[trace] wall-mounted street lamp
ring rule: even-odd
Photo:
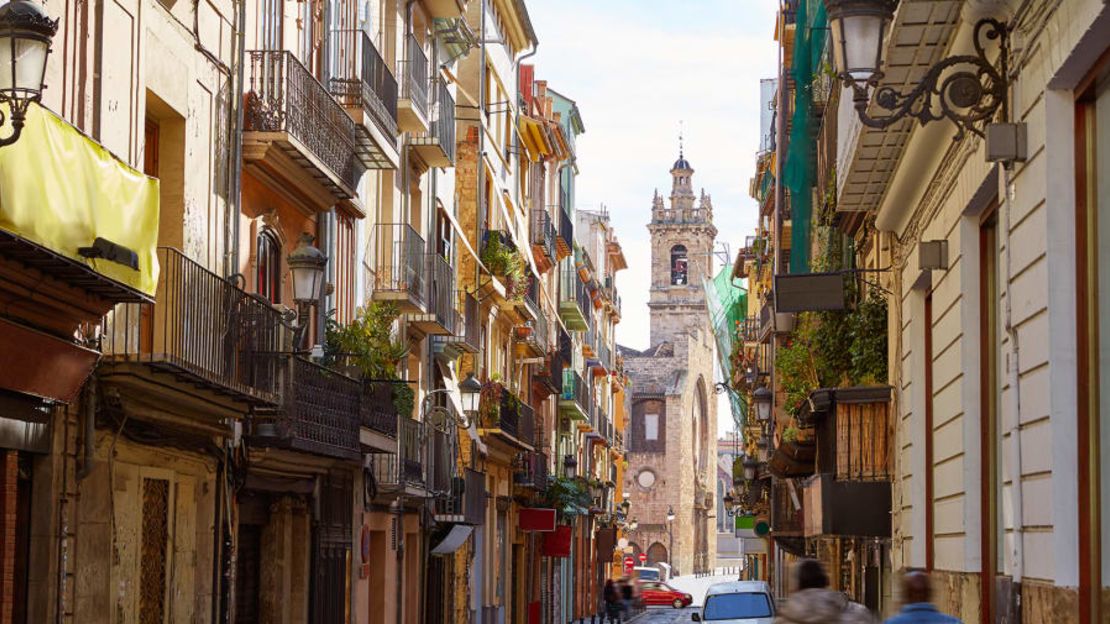
[[[862,122],[869,127],[885,128],[907,117],[914,117],[923,125],[933,120],[949,119],[958,126],[956,139],[962,138],[965,130],[984,136],[977,124],[991,121],[1000,107],[1006,117],[1008,50],[1006,25],[996,19],[988,18],[977,21],[973,31],[974,55],[959,55],[946,58],[929,68],[917,86],[908,93],[901,93],[889,86],[879,86],[883,76],[884,44],[898,0],[826,0],[835,63],[838,76],[853,90],[855,107]],[[867,112],[871,87],[876,88],[875,103],[890,113],[872,118]],[[998,41],[999,49],[997,66],[988,59],[984,47],[988,41]]]
[[[756,407],[758,421],[765,422],[770,419],[771,405],[773,398],[772,392],[766,386],[762,386],[754,391],[752,399]]]
[[[573,455],[566,455],[563,462],[564,466],[565,477],[573,479],[576,475],[576,471],[578,463]]]
[[[463,381],[459,383],[459,387],[463,409],[468,419],[471,418],[478,412],[482,385],[471,371]]]
[[[0,146],[10,145],[19,140],[29,105],[40,100],[44,86],[46,66],[52,40],[58,29],[59,19],[52,20],[38,4],[29,0],[12,0],[0,7],[0,103],[8,103],[11,120],[12,135],[0,139]],[[5,120],[0,114],[0,125]]]
[[[731,493],[727,493],[722,500],[725,510],[729,517],[733,516],[735,512],[735,506],[736,502],[734,498]]]
[[[323,288],[325,268],[329,259],[313,243],[314,237],[307,233],[301,233],[297,247],[285,258],[292,277],[293,301],[297,305],[298,321],[294,329],[295,333],[294,345],[299,348],[306,333],[309,315],[308,310],[319,303]]]
[[[756,477],[759,463],[755,458],[750,457],[746,457],[743,461],[743,467],[745,479],[752,482]]]

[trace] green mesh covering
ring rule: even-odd
[[[738,323],[746,318],[747,304],[747,291],[742,285],[732,283],[732,266],[724,266],[713,279],[705,284],[707,299],[717,346],[718,361],[726,380],[732,379],[733,374],[730,357],[737,334]],[[747,406],[739,395],[729,388],[728,393],[732,415],[738,429],[743,427],[747,411]]]
[[[790,273],[810,273],[810,239],[813,204],[812,189],[815,178],[814,132],[812,128],[813,78],[825,46],[827,27],[826,9],[822,0],[800,0],[798,5],[791,74],[795,83],[792,125],[782,180],[789,190],[792,226],[790,260]]]

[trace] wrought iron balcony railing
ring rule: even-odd
[[[275,359],[280,363],[283,400],[279,410],[256,411],[251,422],[251,434],[256,445],[281,447],[343,459],[356,459],[360,456],[359,435],[362,382],[298,356],[269,354],[260,357],[265,361]]]
[[[415,36],[407,35],[405,43],[405,58],[401,62],[401,69],[399,73],[401,77],[401,98],[410,101],[414,109],[426,118],[428,108],[429,70],[427,57],[419,40]]]
[[[445,81],[437,78],[431,86],[432,101],[431,106],[431,120],[428,132],[411,137],[411,144],[429,166],[438,167],[449,167],[455,163],[456,153],[455,127],[456,121],[454,100]]]
[[[573,341],[569,333],[560,326],[557,326],[558,342],[558,354],[564,366],[569,366],[573,361]]]
[[[361,123],[357,124],[360,131],[358,144],[368,167],[379,168],[394,168],[391,160],[396,160],[397,113],[398,87],[395,77],[366,32],[360,29],[332,30],[331,41],[331,53],[335,75],[328,81],[331,92],[344,107],[358,112],[353,114]],[[377,129],[379,136],[375,137],[369,129],[368,123]],[[380,146],[379,141],[388,144]]]
[[[589,388],[578,372],[570,368],[565,368],[560,401],[560,408],[566,410],[573,410],[572,414],[576,412],[577,418],[584,420],[589,417],[591,404]]]
[[[224,393],[250,404],[275,405],[281,400],[277,361],[258,355],[275,353],[289,347],[290,333],[282,324],[279,312],[268,303],[249,294],[172,248],[162,247],[157,250],[160,273],[154,303],[127,303],[118,305],[105,320],[102,350],[107,364],[136,362]]]
[[[577,272],[569,270],[563,270],[560,275],[559,306],[559,311],[565,325],[570,329],[582,331],[587,329],[587,317],[592,309],[592,305],[584,283],[579,278]]]
[[[531,212],[530,242],[532,247],[533,255],[538,263],[546,270],[553,266],[557,260],[556,240],[559,236],[548,210],[541,208],[534,208]]]
[[[526,445],[534,444],[535,426],[535,417],[533,408],[519,400],[513,401],[507,387],[503,392],[498,427],[503,433]]]
[[[406,383],[401,381],[387,381],[363,380],[360,410],[360,425],[393,438],[397,437],[398,419],[399,415],[394,402],[394,393],[397,386]]]
[[[456,306],[457,297],[455,271],[449,262],[438,253],[429,253],[428,258],[428,282],[429,290],[427,300],[428,313],[431,318],[433,328],[429,332],[440,335],[458,335],[462,330],[462,318]]]
[[[557,352],[550,352],[545,358],[544,365],[536,371],[533,376],[533,381],[538,392],[542,392],[544,397],[554,394],[559,395],[562,391],[563,369],[563,361]]]
[[[427,262],[424,240],[411,225],[401,223],[377,224],[374,234],[373,258],[374,274],[374,299],[395,301],[406,311],[423,311],[425,304],[428,290],[425,283],[425,274]]]
[[[561,193],[561,200],[560,205],[548,208],[557,216],[558,222],[556,242],[556,247],[558,260],[568,257],[573,253],[574,245],[574,224]]]
[[[288,136],[286,151],[323,185],[333,189],[342,197],[353,197],[364,168],[356,152],[356,124],[331,94],[291,52],[278,50],[250,51],[250,73],[244,120],[244,131],[256,133],[283,133]],[[317,171],[315,162],[322,163],[327,172]]]
[[[437,522],[447,522],[477,526],[483,524],[487,502],[485,474],[471,469],[464,469],[463,476],[453,478],[450,492],[447,496],[435,499],[435,514]]]
[[[398,449],[396,454],[388,453],[374,454],[370,455],[371,472],[377,488],[382,491],[394,491],[408,487],[423,490],[425,486],[425,477],[423,457],[424,439],[424,424],[409,417],[401,416],[398,420]]]
[[[529,451],[518,455],[516,470],[513,481],[518,485],[538,490],[542,490],[547,487],[549,476],[547,455],[542,452]]]

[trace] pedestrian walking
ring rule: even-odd
[[[931,583],[928,574],[919,570],[909,570],[902,576],[902,591],[903,605],[899,613],[886,620],[886,624],[963,624],[958,618],[941,613],[931,602]]]
[[[617,623],[621,622],[621,616],[624,610],[623,598],[620,590],[612,579],[607,579],[603,589],[603,598],[606,615],[610,623]]]
[[[631,618],[634,604],[635,593],[635,589],[633,585],[633,581],[628,577],[622,577],[619,586],[623,607],[624,615],[626,619]]]
[[[867,608],[860,604],[851,601],[842,593],[828,589],[829,579],[820,562],[812,559],[805,559],[798,564],[796,570],[796,590],[785,602],[775,619],[775,624],[873,624],[875,619]]]

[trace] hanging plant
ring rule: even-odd
[[[480,255],[481,261],[492,274],[502,278],[506,289],[506,297],[514,301],[523,299],[528,286],[525,260],[517,249],[505,239],[506,235],[499,231],[489,231],[486,242]]]

